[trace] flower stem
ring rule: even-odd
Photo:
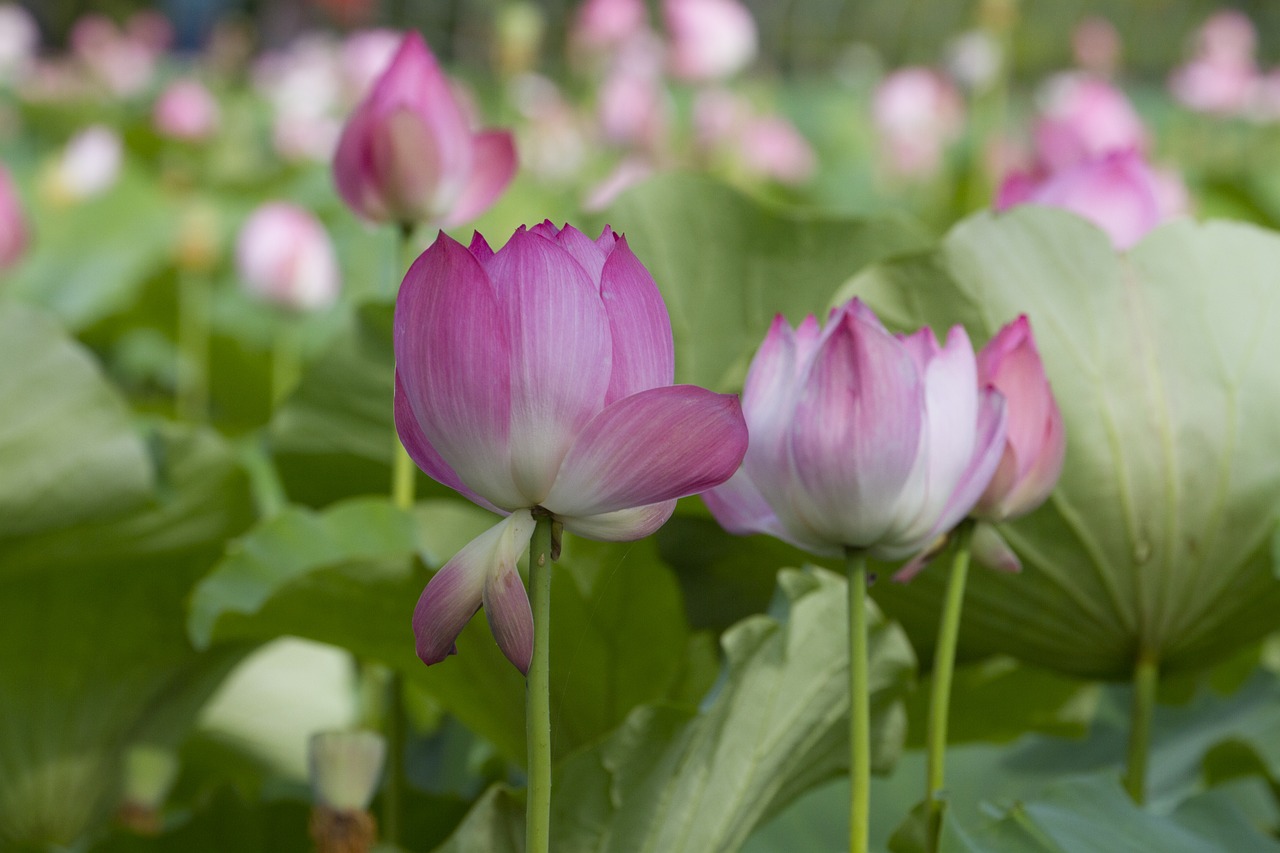
[[[870,734],[867,599],[867,570],[865,553],[847,548],[846,555],[846,571],[848,588],[849,629],[850,771],[851,787],[849,853],[866,853],[868,847],[870,808],[869,796],[870,778]]]
[[[551,787],[551,734],[549,661],[552,542],[552,519],[549,514],[535,513],[536,523],[530,546],[529,576],[530,596],[534,628],[533,652],[526,686],[528,761],[528,786],[526,820],[526,853],[545,853],[549,850]]]
[[[178,417],[188,421],[204,421],[208,415],[208,380],[209,368],[211,287],[208,275],[202,271],[183,271],[178,280],[177,342],[179,358],[175,406]]]
[[[393,427],[393,452],[392,497],[395,505],[403,509],[408,509],[413,505],[415,497],[415,482],[417,467],[404,447]],[[403,224],[399,229],[398,255],[399,263],[396,275],[402,277],[415,258],[415,245],[413,241],[414,227],[410,224]],[[398,291],[398,283],[393,285],[392,291],[393,295]]]
[[[272,349],[271,380],[271,400],[273,409],[279,405],[298,383],[301,373],[301,363],[298,318],[293,316],[283,316],[278,318]]]
[[[928,842],[930,851],[936,850],[945,803],[940,795],[944,786],[944,771],[950,698],[956,654],[958,634],[970,559],[970,546],[973,528],[972,522],[964,521],[955,531],[955,552],[940,624],[933,664],[927,735],[926,799],[928,804]]]
[[[1146,776],[1153,718],[1159,681],[1159,665],[1154,653],[1144,650],[1139,653],[1134,669],[1130,730],[1125,781],[1125,787],[1136,804],[1142,805],[1145,801]]]

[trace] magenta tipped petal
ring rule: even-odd
[[[645,506],[586,516],[558,516],[568,531],[587,538],[603,541],[632,541],[649,535],[661,527],[671,517],[677,501],[669,500]]]
[[[514,561],[500,564],[496,572],[491,575],[483,590],[483,605],[490,628],[498,645],[510,662],[523,673],[527,675],[532,656],[534,637],[533,617],[527,593]]]
[[[739,465],[747,447],[747,432],[736,397],[718,394],[693,386],[670,386],[637,393],[605,408],[586,428],[567,454],[553,489],[545,505],[554,512],[573,516],[586,515],[651,504],[705,491],[728,479]]]
[[[606,405],[634,393],[671,384],[674,377],[674,349],[671,325],[664,301],[652,277],[632,252],[623,238],[615,243],[600,271],[601,295],[608,316],[612,338],[612,373],[606,397]]]
[[[490,207],[510,183],[517,171],[518,161],[513,137],[509,131],[484,131],[473,136],[473,161],[470,174],[457,199],[452,210],[444,219],[443,224],[449,227],[472,220]]]

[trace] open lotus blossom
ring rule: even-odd
[[[272,202],[263,205],[253,212],[242,228],[237,241],[236,259],[239,272],[247,291],[256,297],[294,311],[314,310],[329,306],[337,299],[340,286],[338,266],[332,243],[322,224],[308,211],[290,203]]]
[[[1132,247],[1148,232],[1171,215],[1166,209],[1173,196],[1163,184],[1169,179],[1158,175],[1136,151],[1125,151],[1086,161],[1046,177],[1023,173],[1011,174],[1002,184],[997,195],[996,210],[1002,210],[1024,203],[1062,208],[1089,220],[1106,232],[1117,249],[1124,250]]]
[[[670,42],[669,64],[671,73],[682,81],[701,82],[726,78],[742,70],[756,56],[757,44],[756,24],[749,10],[737,0],[663,0],[662,11]]]
[[[517,165],[512,135],[506,131],[472,131],[466,113],[420,33],[408,32],[389,66],[351,116],[343,130],[332,165],[338,191],[348,206],[364,219],[376,222],[418,223],[426,221],[446,227],[468,221],[490,206],[511,180]]]
[[[779,315],[751,364],[743,394],[743,408],[752,439],[742,466],[728,482],[702,496],[715,517],[731,534],[767,533],[816,554],[835,556],[856,549],[883,560],[921,555],[970,512],[996,472],[1005,444],[1005,402],[999,391],[979,384],[975,354],[963,327],[954,326],[941,347],[928,327],[906,336],[889,333],[870,309],[856,299],[832,311],[824,328],[810,315],[795,330]]]
[[[395,417],[400,439],[417,465],[434,479],[506,518],[462,549],[430,581],[417,604],[413,621],[419,658],[432,665],[453,652],[457,635],[482,604],[501,651],[524,673],[529,668],[534,624],[528,598],[515,564],[529,544],[537,515],[549,514],[568,531],[590,538],[614,541],[637,539],[655,531],[671,515],[676,499],[716,486],[731,475],[746,451],[747,433],[738,399],[693,386],[673,385],[674,357],[669,317],[655,283],[623,238],[606,229],[594,242],[574,228],[543,224],[519,231],[496,253],[478,233],[467,248],[442,233],[408,270],[397,299],[394,335],[396,374]]]
[[[173,82],[158,98],[153,111],[153,123],[160,133],[170,138],[194,141],[206,139],[215,133],[218,127],[220,111],[216,100],[205,86],[192,78]]]
[[[4,167],[0,165],[0,270],[7,269],[15,265],[25,253],[29,240],[28,228],[20,200],[10,174]]]

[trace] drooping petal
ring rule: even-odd
[[[995,570],[1013,573],[1020,572],[1022,568],[1020,560],[993,525],[980,523],[975,528],[972,539],[971,548],[974,560],[979,564]]]
[[[481,507],[502,515],[508,514],[470,489],[431,445],[423,433],[405,393],[398,370],[395,377],[394,416],[397,433],[406,451],[421,470],[441,484],[458,492]]]
[[[527,507],[541,503],[552,486],[564,455],[580,431],[603,406],[611,369],[611,344],[608,321],[596,287],[573,257],[551,240],[527,231],[519,231],[486,265],[498,295],[509,336],[509,359],[502,369],[510,378],[511,470]]]
[[[512,559],[500,561],[491,572],[483,590],[483,605],[488,623],[498,645],[510,662],[527,675],[532,656],[534,637],[533,617],[527,593],[516,566],[519,555],[518,550]],[[513,537],[513,542],[519,542],[518,537]]]
[[[566,530],[587,538],[603,541],[631,541],[650,535],[662,526],[671,516],[677,503],[674,499],[645,506],[586,516],[557,516],[563,523]]]
[[[776,511],[794,515],[800,523],[787,523],[792,529],[807,527],[825,541],[858,547],[876,543],[895,520],[897,501],[919,454],[925,413],[922,380],[912,357],[900,341],[852,312],[845,312],[815,353],[807,376],[803,377],[788,443],[796,481],[785,506],[773,501]]]
[[[471,171],[443,224],[448,227],[467,222],[477,217],[492,205],[514,177],[518,166],[518,160],[512,134],[506,131],[484,131],[474,135],[473,141]]]
[[[395,355],[402,388],[424,436],[444,461],[472,491],[496,505],[509,509],[532,505],[520,494],[512,477],[510,461],[511,398],[509,372],[511,349],[502,310],[488,277],[473,254],[443,233],[410,268],[399,291],[395,316]]]
[[[1002,503],[1003,518],[1012,518],[1030,511],[1044,502],[1052,492],[1060,476],[1065,458],[1065,432],[1060,410],[1054,405],[1049,414],[1035,461],[1031,468],[1025,472],[1021,482],[1010,492]]]
[[[455,651],[456,638],[483,602],[485,585],[506,566],[514,566],[528,544],[533,532],[534,522],[528,510],[519,510],[470,542],[434,575],[422,593],[414,612],[413,624],[418,656],[428,665],[440,662]],[[502,615],[510,615],[505,608]]]
[[[720,395],[695,386],[669,386],[647,390],[615,402],[590,422],[569,451],[544,506],[559,515],[585,516],[656,503],[704,491],[725,481],[736,470],[747,448],[747,431],[736,396]]]
[[[619,239],[603,264],[601,272],[601,297],[608,317],[612,339],[612,373],[605,401],[606,405],[641,391],[672,384],[674,377],[674,348],[670,319],[662,296],[648,271],[632,252],[624,239]]]

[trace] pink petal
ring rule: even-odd
[[[592,420],[569,451],[544,505],[558,515],[585,516],[656,503],[701,492],[726,481],[739,465],[747,447],[747,431],[736,396],[719,395],[695,386],[669,386],[641,392],[613,403]]]
[[[978,524],[974,531],[971,543],[971,550],[974,560],[981,565],[995,570],[1013,573],[1020,572],[1022,567],[1019,559],[995,528],[988,524]]]
[[[625,239],[619,239],[603,264],[601,275],[601,295],[608,317],[612,339],[612,373],[605,401],[606,405],[641,391],[672,384],[674,377],[674,350],[671,325],[666,306],[652,276],[630,250]]]
[[[501,369],[510,376],[510,467],[527,507],[542,502],[550,490],[560,464],[576,436],[603,407],[611,368],[611,344],[607,317],[596,287],[572,256],[550,240],[527,231],[518,231],[487,265],[506,319],[510,345],[508,363]]]
[[[516,173],[518,162],[512,134],[506,131],[484,131],[474,135],[471,168],[467,181],[444,220],[444,226],[449,227],[472,220],[489,208],[507,187]]]
[[[377,120],[371,107],[366,103],[357,107],[344,126],[334,155],[333,170],[335,185],[343,201],[362,218],[376,222],[389,221],[392,217],[382,198],[380,188],[377,184],[372,159],[371,140]]]
[[[932,527],[931,534],[938,535],[948,532],[960,522],[973,508],[992,478],[1001,459],[1005,445],[1006,415],[1007,408],[1003,396],[992,389],[988,389],[983,393],[979,406],[976,441],[970,462],[951,494],[944,508]]]
[[[379,120],[371,129],[368,140],[369,177],[377,191],[379,200],[391,218],[400,222],[418,222],[434,219],[438,214],[440,188],[446,169],[437,140],[422,117],[406,107],[400,107]]]
[[[460,244],[443,234],[411,266],[399,291],[395,316],[394,346],[401,387],[425,439],[468,488],[498,506],[509,509],[530,505],[513,482],[509,441],[511,402],[509,367],[511,347],[501,305],[479,262]]]
[[[584,269],[593,282],[600,284],[602,271],[611,248],[606,249],[571,225],[567,225],[562,229],[557,229],[551,226],[553,232],[549,236],[574,257]]]
[[[422,432],[405,393],[398,370],[395,376],[394,415],[397,432],[401,442],[417,466],[434,480],[458,492],[481,507],[502,515],[507,513],[468,488],[457,474],[441,457]]]
[[[568,531],[587,538],[604,541],[631,541],[650,535],[662,526],[671,516],[676,505],[676,500],[669,500],[645,506],[586,516],[557,516]]]
[[[468,248],[471,253],[483,266],[493,257],[494,253],[484,236],[477,231],[472,234],[473,236]]]
[[[532,656],[534,637],[533,617],[527,592],[515,565],[520,553],[516,553],[512,560],[500,562],[496,571],[492,572],[483,590],[483,605],[490,628],[498,645],[510,662],[527,675]]]
[[[852,312],[844,312],[815,354],[808,375],[800,380],[801,390],[788,440],[797,484],[786,512],[804,520],[808,529],[825,541],[853,547],[869,546],[882,537],[897,517],[897,502],[919,455],[925,414],[923,384],[911,354],[900,341]]]
[[[429,666],[456,652],[455,639],[483,602],[486,587],[508,570],[512,571],[532,536],[534,521],[526,509],[514,513],[470,542],[434,575],[423,592],[415,609],[413,623],[418,655]],[[513,637],[521,630],[507,590],[497,590],[501,599],[499,621],[505,620],[503,631]]]
[[[407,32],[400,48],[371,91],[368,100],[383,116],[400,107],[409,107],[423,119],[436,142],[440,161],[448,173],[471,164],[472,136],[467,116],[455,96],[448,80],[419,32],[411,30]],[[454,179],[462,181],[466,173]]]

